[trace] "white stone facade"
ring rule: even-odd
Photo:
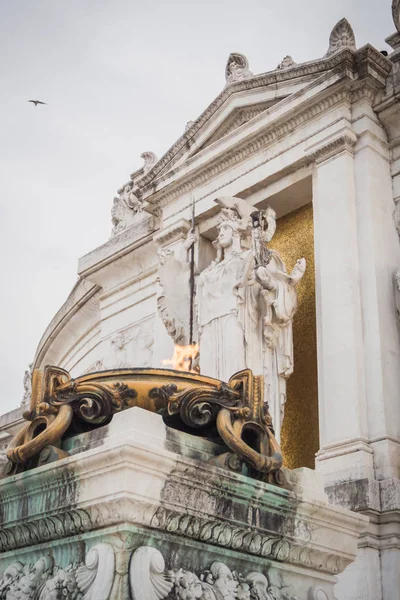
[[[197,265],[202,270],[214,257],[211,241],[215,237],[217,209],[213,200],[218,196],[239,196],[258,209],[271,204],[278,218],[312,201],[314,214],[320,447],[315,469],[324,476],[326,490],[331,502],[369,516],[369,526],[361,537],[357,561],[340,576],[335,595],[340,600],[400,600],[400,472],[400,340],[394,278],[400,266],[399,220],[400,181],[400,32],[387,38],[394,51],[387,58],[369,44],[357,50],[351,26],[343,19],[333,30],[326,56],[302,65],[285,59],[276,71],[256,75],[251,72],[246,58],[238,53],[231,54],[226,69],[226,85],[220,94],[160,160],[146,152],[144,168],[132,174],[130,182],[120,189],[113,215],[113,235],[107,243],[80,259],[78,283],[45,332],[36,352],[34,369],[54,363],[76,375],[97,370],[122,367],[161,366],[161,360],[173,355],[173,344],[157,311],[159,251],[180,251],[190,228],[192,196],[196,205]],[[4,432],[13,430],[13,422],[8,419]],[[394,14],[398,26],[398,2],[394,2]]]

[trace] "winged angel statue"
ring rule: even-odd
[[[293,347],[292,322],[297,306],[296,285],[303,276],[306,266],[305,258],[298,260],[292,272],[288,274],[284,263],[278,252],[267,249],[266,243],[270,242],[276,230],[276,219],[274,210],[270,208],[262,212],[254,212],[254,207],[243,199],[232,197],[222,197],[215,200],[221,207],[218,226],[218,236],[214,243],[217,251],[215,260],[197,276],[195,299],[195,330],[199,344],[201,374],[225,381],[242,369],[249,368],[257,375],[264,375],[265,387],[265,398],[272,416],[276,435],[279,441],[286,397],[286,381],[293,371]],[[184,244],[183,255],[177,256],[173,251],[163,249],[160,253],[159,279],[162,290],[158,300],[160,314],[169,334],[177,345],[188,345],[189,317],[189,252],[196,239],[195,232],[190,231]],[[259,226],[263,219],[264,227]]]

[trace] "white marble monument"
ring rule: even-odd
[[[276,70],[255,74],[242,54],[232,52],[221,75],[221,92],[196,120],[189,122],[172,147],[158,159],[151,152],[143,155],[144,165],[133,172],[113,203],[111,239],[79,260],[77,284],[43,334],[34,357],[33,370],[56,364],[74,377],[111,368],[159,367],[174,354],[174,344],[187,344],[190,317],[189,256],[194,242],[195,275],[194,332],[200,347],[200,371],[225,379],[238,368],[249,367],[265,378],[265,395],[278,433],[288,448],[298,422],[297,444],[289,459],[296,464],[296,451],[315,440],[316,458],[306,465],[316,469],[288,472],[294,488],[289,492],[206,463],[217,452],[212,443],[166,427],[159,416],[133,408],[115,416],[109,424],[90,433],[77,433],[62,442],[66,458],[1,480],[0,595],[16,586],[22,599],[39,579],[50,588],[70,580],[76,597],[95,598],[100,580],[103,598],[186,598],[228,598],[322,600],[400,600],[400,341],[398,272],[400,265],[399,220],[400,208],[400,0],[392,1],[396,31],[386,39],[392,50],[387,56],[369,44],[358,49],[354,30],[345,18],[332,29],[325,56],[299,64],[286,55]],[[267,230],[269,261],[259,266],[260,240],[249,225],[253,211],[265,211],[271,224]],[[5,463],[4,447],[23,425],[21,406],[0,418],[1,463]],[[104,557],[110,571],[101,569],[106,581],[96,578]],[[315,342],[315,353],[309,350],[307,332]],[[305,210],[313,228],[303,229]],[[192,232],[192,200],[195,204],[195,226]]]

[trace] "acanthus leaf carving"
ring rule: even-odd
[[[188,519],[186,514],[182,514],[174,511],[159,507],[151,519],[150,526],[161,531],[165,531],[211,544],[235,550],[240,549],[242,552],[275,560],[281,560],[281,556],[286,556],[285,561],[289,563],[296,564],[323,571],[336,575],[343,571],[350,561],[327,552],[319,551],[314,551],[309,548],[291,542],[277,535],[267,535],[263,532],[241,527],[228,525],[211,518],[198,518]]]

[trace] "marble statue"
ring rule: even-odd
[[[237,53],[231,53],[229,57],[226,65],[225,74],[226,84],[228,84],[247,79],[253,76],[253,73],[249,69],[249,65],[248,60],[243,54]]]
[[[221,207],[218,228],[218,236],[214,243],[217,253],[215,260],[197,276],[195,315],[196,319],[195,328],[200,350],[200,373],[226,382],[234,373],[248,367],[257,375],[263,374],[265,382],[265,399],[268,403],[277,437],[279,439],[286,397],[286,381],[293,371],[293,353],[292,322],[297,306],[296,286],[306,270],[305,258],[298,260],[292,272],[288,275],[284,262],[277,251],[267,250],[267,260],[261,265],[256,254],[259,247],[258,230],[252,227],[252,214],[255,208],[240,198],[223,197],[215,200]],[[164,253],[159,272],[161,286],[174,276],[174,296],[162,303],[161,315],[168,331],[177,345],[182,343],[184,326],[182,318],[187,302],[187,280],[189,251],[196,240],[195,232],[190,232],[184,244],[187,260],[179,259],[172,253]],[[264,237],[264,244],[271,239],[275,231],[275,212],[269,208],[266,219],[268,225]]]
[[[112,236],[119,234],[133,224],[135,215],[141,212],[142,208],[142,203],[135,194],[133,190],[133,183],[129,182],[122,187],[118,191],[119,196],[114,198],[111,211],[112,225],[113,225],[112,232]]]
[[[23,396],[21,402],[22,407],[28,408],[30,404],[31,395],[32,391],[32,370],[33,364],[30,364],[28,368],[25,372],[23,382],[24,391]]]

